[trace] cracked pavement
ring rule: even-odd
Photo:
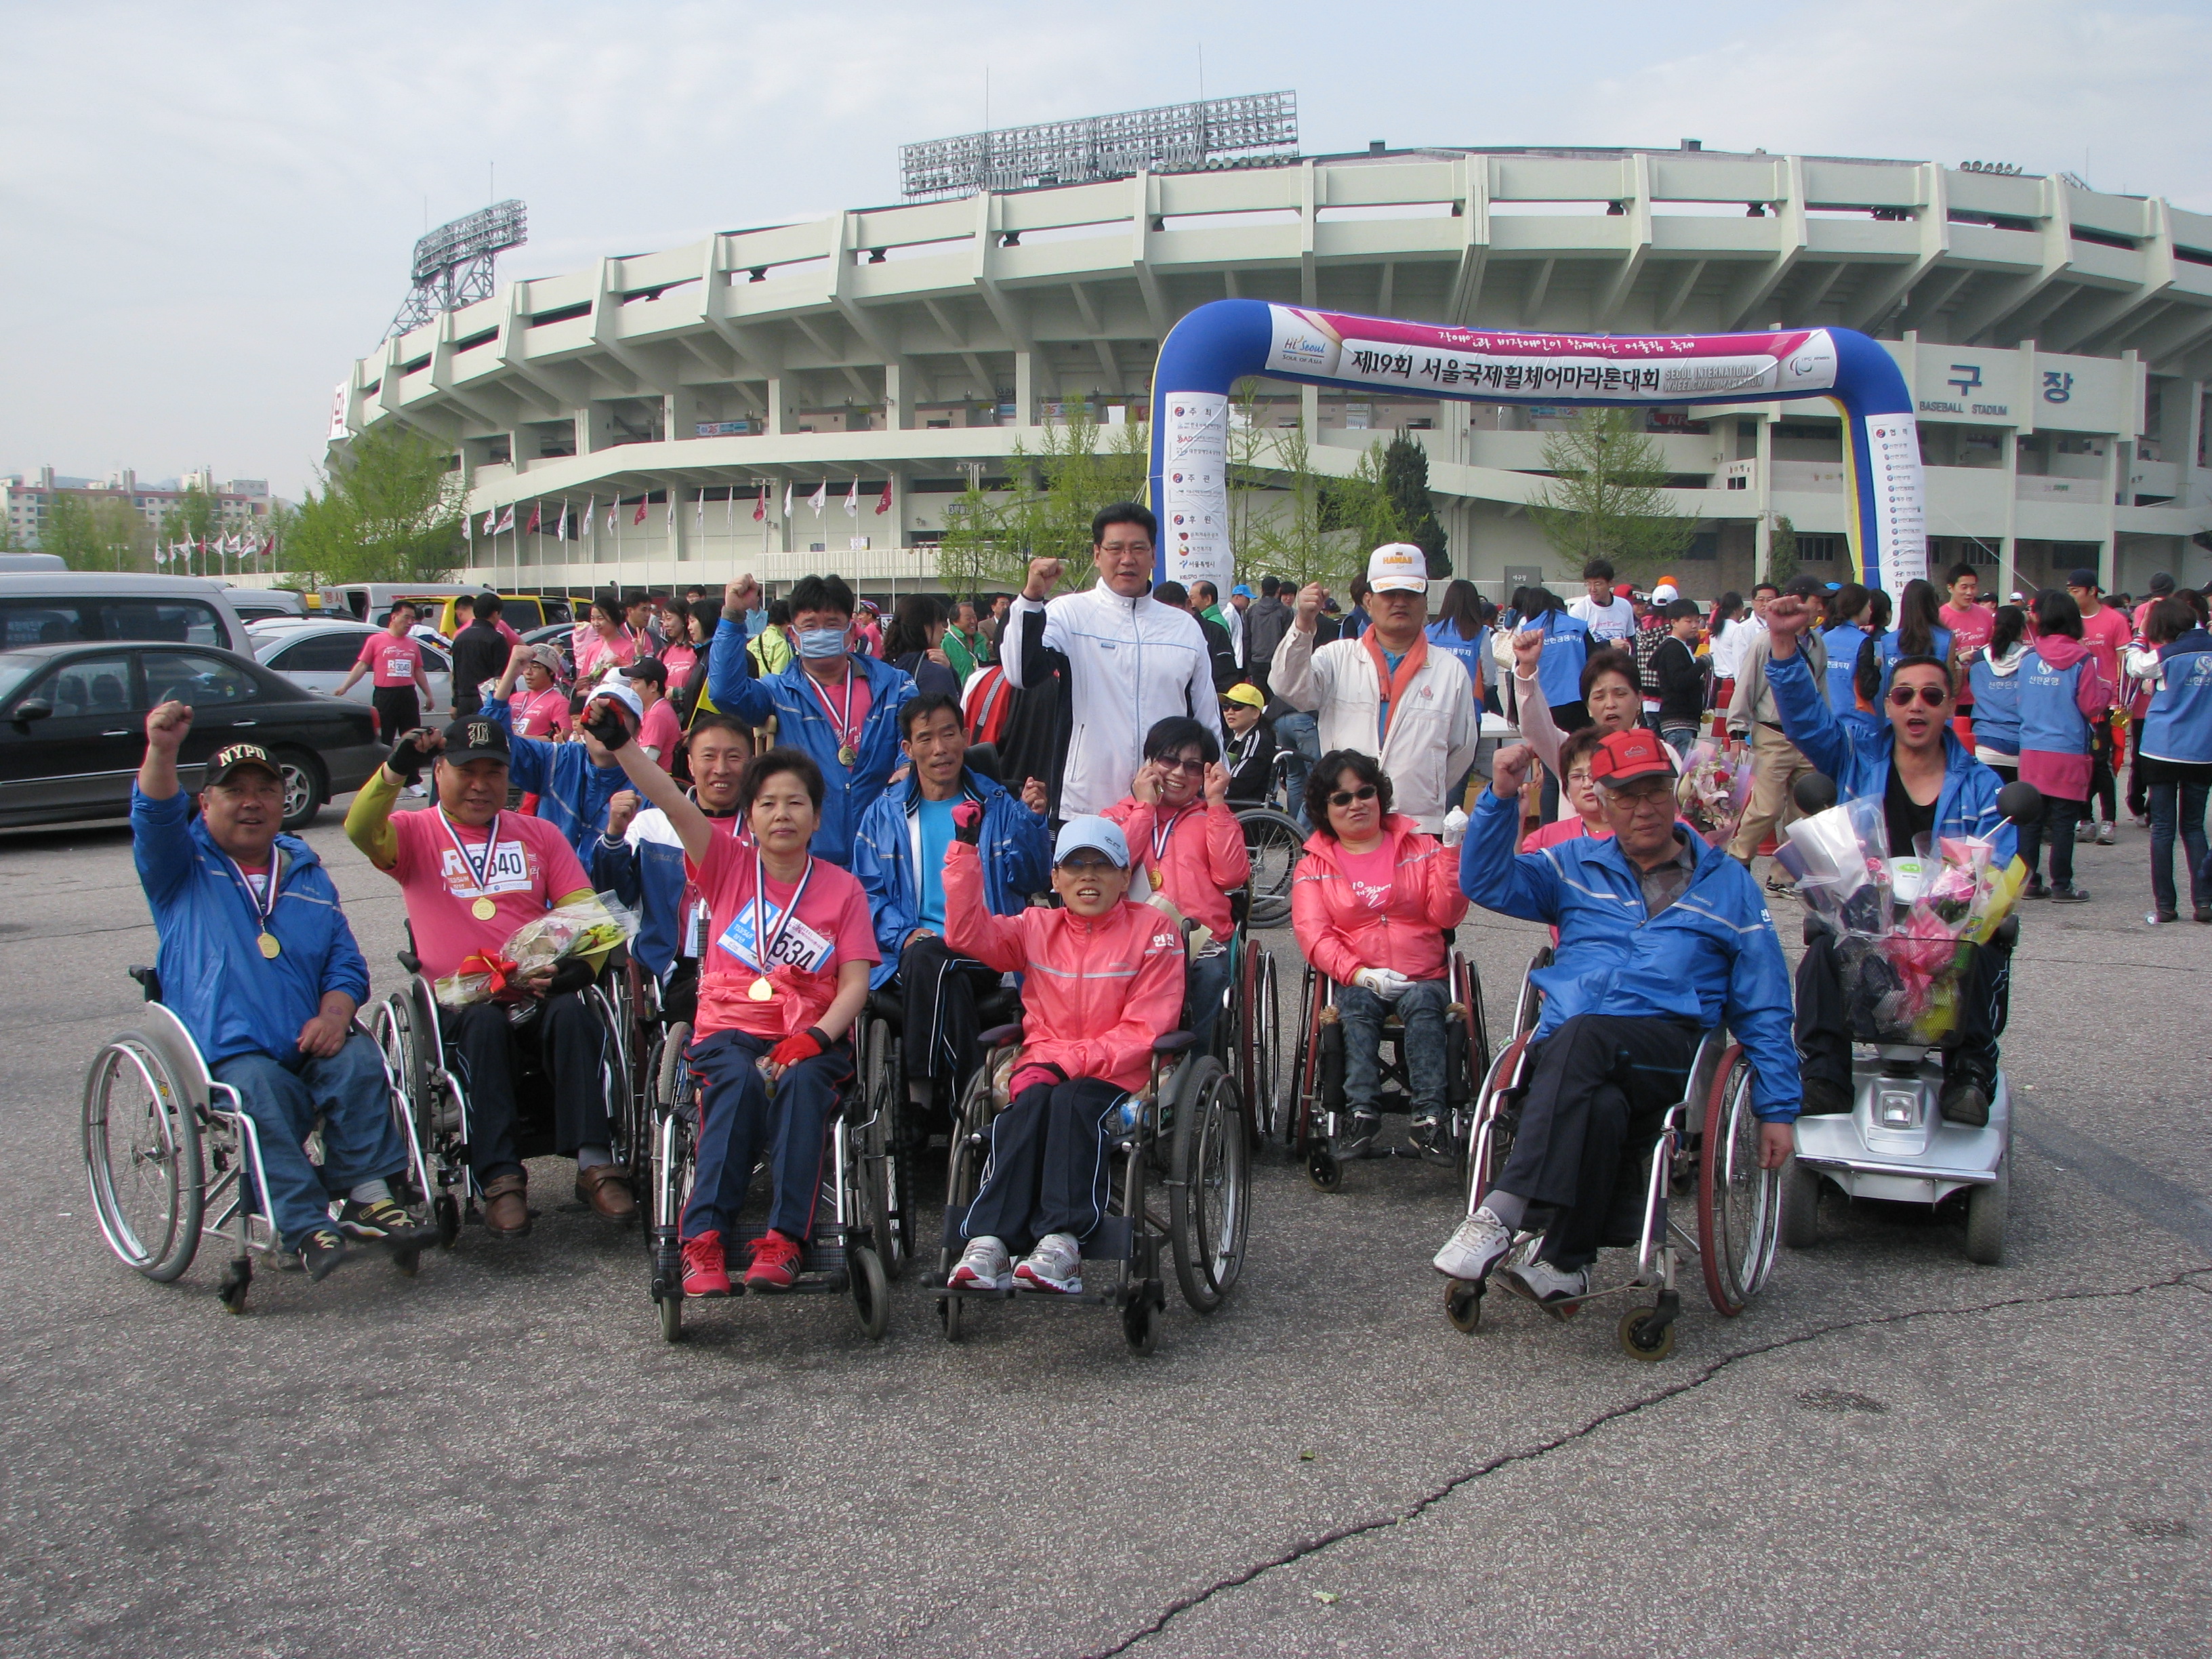
[[[1102,1310],[986,1308],[960,1346],[943,1343],[926,1291],[896,1286],[890,1337],[869,1345],[843,1301],[742,1299],[695,1313],[685,1345],[659,1341],[637,1239],[582,1214],[550,1163],[538,1167],[538,1229],[517,1245],[471,1231],[410,1284],[362,1257],[322,1285],[262,1270],[244,1320],[219,1311],[213,1249],[175,1286],[142,1283],[113,1261],[90,1221],[76,1142],[77,1089],[94,1045],[126,1021],[136,992],[121,970],[153,950],[124,834],[111,829],[15,835],[0,862],[0,1023],[9,1060],[0,1094],[17,1154],[0,1176],[9,1321],[0,1358],[0,1651],[305,1656],[346,1644],[392,1653],[985,1655],[1960,1653],[2203,1652],[2212,1614],[2204,1578],[2212,1522],[2212,1150],[2204,1140],[2212,927],[2143,928],[2145,833],[2124,825],[2118,848],[2078,849],[2091,906],[2028,909],[2006,1053],[2019,1103],[2009,1258],[2000,1269],[1966,1264],[1956,1221],[1828,1200],[1818,1249],[1785,1256],[1769,1290],[1737,1321],[1717,1318],[1692,1284],[1673,1357],[1647,1366],[1620,1352],[1606,1304],[1563,1325],[1509,1297],[1490,1297],[1478,1334],[1451,1330],[1427,1259],[1456,1211],[1448,1176],[1403,1160],[1358,1165],[1328,1195],[1274,1158],[1260,1165],[1246,1281],[1213,1321],[1171,1305],[1156,1356],[1133,1359]],[[333,812],[309,835],[331,864],[381,991],[397,983],[398,897],[343,842]],[[1461,932],[1501,1024],[1538,930],[1480,914]]]

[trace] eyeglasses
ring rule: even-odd
[[[1202,757],[1160,757],[1153,763],[1164,771],[1180,770],[1187,773],[1202,775],[1207,763]]]
[[[1938,707],[1948,701],[1949,692],[1947,688],[1932,685],[1911,686],[1899,684],[1891,686],[1887,698],[1890,704],[1901,708],[1910,707],[1916,699],[1927,707]]]
[[[1338,791],[1332,793],[1328,798],[1331,805],[1340,808],[1348,806],[1357,802],[1364,802],[1375,799],[1378,792],[1376,786],[1363,786],[1353,791]]]

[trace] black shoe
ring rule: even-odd
[[[1850,1115],[1853,1108],[1852,1092],[1849,1087],[1829,1079],[1808,1078],[1802,1079],[1801,1116]]]
[[[310,1234],[302,1243],[298,1252],[301,1265],[312,1281],[319,1282],[328,1276],[345,1258],[344,1243],[339,1234],[332,1229],[322,1228]]]
[[[2193,916],[2196,922],[2201,924],[2212,924],[2212,905],[2198,905],[2194,907]]]
[[[1352,1114],[1346,1129],[1337,1139],[1337,1155],[1341,1159],[1364,1158],[1368,1155],[1379,1133],[1381,1121],[1378,1114],[1363,1110]]]
[[[1989,1119],[1990,1093],[1978,1082],[1967,1082],[1947,1087],[1941,1097],[1939,1109],[1944,1120],[1966,1127],[1980,1127],[1987,1125]]]
[[[2052,885],[2050,895],[2052,902],[2089,902],[2091,896],[2085,889],[2069,884]]]
[[[2039,900],[2046,898],[2050,896],[2049,890],[2042,878],[2038,876],[2030,878],[2021,893],[2022,900]]]
[[[1434,1112],[1413,1115],[1408,1122],[1408,1142],[1416,1152],[1425,1154],[1434,1154],[1445,1148],[1447,1144],[1440,1116]]]
[[[345,1235],[362,1241],[402,1246],[428,1242],[436,1237],[435,1226],[417,1224],[407,1211],[392,1200],[386,1199],[362,1203],[349,1200],[341,1206],[339,1226]]]

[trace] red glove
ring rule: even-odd
[[[979,843],[982,813],[981,806],[972,798],[964,797],[952,808],[951,817],[955,830],[955,838],[973,847]]]
[[[824,1052],[829,1044],[817,1028],[809,1028],[804,1031],[785,1037],[771,1052],[769,1057],[771,1062],[780,1067],[787,1068]]]
[[[1029,1061],[1018,1066],[1010,1079],[1009,1098],[1018,1098],[1029,1089],[1040,1085],[1054,1086],[1068,1080],[1066,1073],[1059,1066],[1048,1062]]]

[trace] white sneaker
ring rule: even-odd
[[[1471,1282],[1482,1282],[1511,1248],[1513,1234],[1486,1206],[1464,1220],[1431,1261],[1436,1270],[1451,1278]]]
[[[2097,844],[2104,846],[2116,845],[2116,826],[2112,821],[2103,821],[2098,825],[2095,840]]]
[[[1046,1236],[1014,1270],[1016,1289],[1073,1295],[1083,1292],[1079,1242],[1068,1234],[1056,1233]]]
[[[2086,817],[2077,821],[2075,830],[2075,841],[2077,845],[2090,844],[2094,842],[2096,832],[2096,823],[2092,820]]]
[[[1001,1291],[1011,1290],[1013,1282],[1011,1256],[1001,1239],[985,1235],[971,1240],[962,1258],[948,1278],[948,1284],[957,1286]]]
[[[1566,1272],[1539,1258],[1514,1263],[1504,1269],[1501,1279],[1508,1288],[1534,1302],[1563,1321],[1578,1310],[1578,1303],[1589,1294],[1589,1278],[1587,1267]]]

